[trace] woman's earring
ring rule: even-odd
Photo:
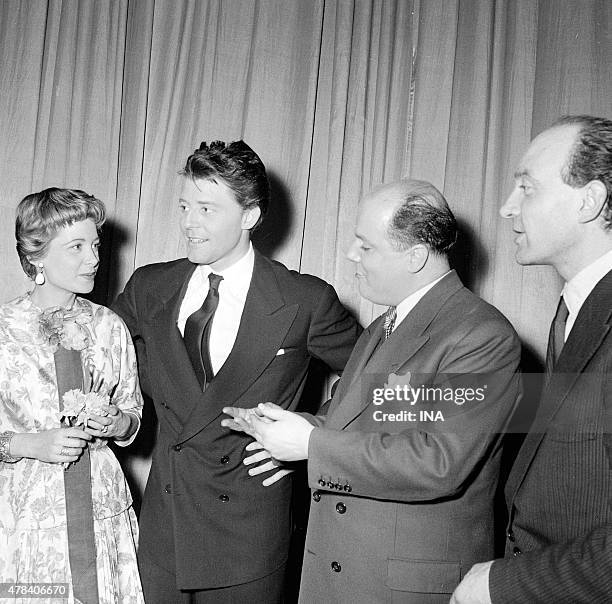
[[[35,284],[40,286],[44,284],[45,282],[44,267],[42,263],[38,263],[38,270],[36,276],[34,280]]]

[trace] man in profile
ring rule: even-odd
[[[261,222],[269,204],[269,184],[262,161],[247,144],[240,140],[227,145],[222,142],[204,143],[187,159],[178,210],[188,258],[141,267],[134,273],[114,307],[127,324],[136,343],[143,389],[153,399],[160,428],[140,514],[139,565],[147,604],[253,602],[268,604],[281,603],[291,530],[292,479],[276,480],[287,471],[280,470],[262,485],[260,479],[251,479],[241,461],[248,438],[221,428],[219,417],[224,405],[250,405],[255,401],[276,400],[285,409],[295,409],[303,390],[311,357],[320,359],[335,371],[342,371],[361,329],[338,300],[333,287],[316,277],[296,273],[256,252],[250,242],[250,232]]]
[[[553,266],[565,282],[549,335],[545,384],[534,422],[519,452],[505,487],[509,513],[505,558],[475,565],[454,593],[452,604],[475,603],[572,603],[607,603],[612,601],[612,193],[612,120],[587,116],[564,117],[534,139],[522,159],[515,175],[515,188],[501,209],[502,216],[511,219],[516,235],[516,259],[522,265],[543,264]]]
[[[460,580],[462,569],[493,554],[493,501],[499,470],[501,435],[518,399],[520,346],[516,334],[505,318],[494,308],[466,289],[449,265],[447,254],[457,238],[456,221],[441,193],[428,182],[406,180],[379,187],[365,197],[360,206],[354,240],[347,257],[354,262],[361,296],[390,308],[366,329],[354,349],[325,417],[307,417],[264,403],[254,410],[225,409],[234,418],[223,420],[224,425],[251,433],[276,460],[308,459],[308,480],[313,491],[300,592],[300,602],[357,602],[446,603]]]

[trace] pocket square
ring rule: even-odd
[[[283,348],[281,348],[277,351],[276,356],[279,356],[285,354],[285,349]]]

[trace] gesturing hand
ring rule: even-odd
[[[246,451],[258,451],[258,452],[245,458],[242,462],[247,466],[267,460],[259,465],[250,468],[248,472],[250,476],[255,476],[267,472],[276,471],[262,481],[263,486],[270,486],[278,481],[285,476],[295,471],[290,468],[284,468],[281,463],[274,459],[268,451],[264,449],[260,443],[255,441],[246,446]]]
[[[465,576],[452,595],[450,604],[491,604],[489,588],[489,576],[490,568],[494,561],[488,562],[475,564]]]
[[[234,424],[241,430],[254,437],[271,455],[275,459],[281,461],[295,461],[308,458],[308,443],[311,432],[314,428],[308,421],[298,414],[284,410],[280,407],[272,403],[260,403],[256,409],[247,415],[243,414],[231,420],[223,420],[222,425],[233,429]],[[231,414],[232,408],[225,408],[224,412]]]
[[[235,431],[243,432],[255,438],[255,434],[254,427],[252,423],[252,418],[257,417],[264,421],[270,422],[273,421],[264,417],[258,407],[249,408],[231,407],[223,407],[223,413],[230,415],[233,419],[224,419],[220,422],[222,426]]]

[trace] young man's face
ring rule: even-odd
[[[222,270],[232,265],[248,251],[250,230],[256,223],[260,213],[259,208],[243,209],[237,201],[235,195],[225,183],[202,179],[193,180],[185,176],[179,201],[180,221],[181,230],[186,239],[188,259],[193,263],[210,265],[213,270]]]
[[[515,176],[515,187],[500,211],[503,217],[512,219],[516,238],[516,260],[523,265],[540,264],[561,265],[570,254],[579,236],[579,222],[577,218],[582,196],[581,188],[572,188],[563,181],[562,174],[579,129],[575,126],[561,126],[547,130],[534,139],[521,161]]]

